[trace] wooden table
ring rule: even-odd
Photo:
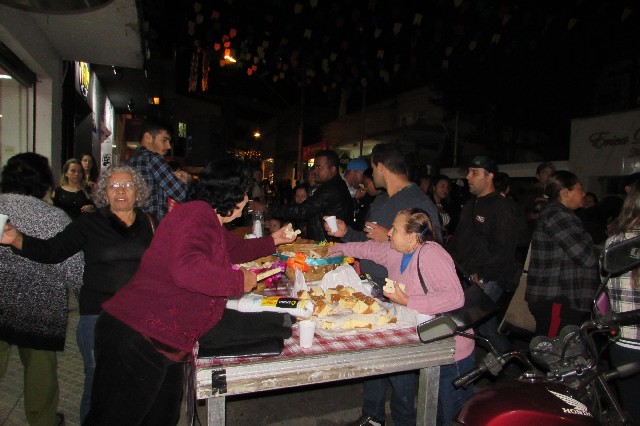
[[[342,344],[334,345],[331,339],[316,338],[316,342],[311,349],[303,349],[298,346],[297,326],[293,328],[294,336],[286,341],[284,353],[275,357],[258,357],[251,359],[200,359],[197,368],[197,399],[207,399],[207,425],[224,425],[226,396],[352,379],[420,369],[417,414],[417,425],[435,425],[439,379],[439,366],[453,362],[455,345],[453,338],[426,345],[419,343],[414,330],[388,330],[383,334],[393,342],[389,345],[380,347],[378,333],[368,333],[370,337],[365,336],[362,350],[338,350]],[[347,346],[352,345],[358,340],[350,337]]]

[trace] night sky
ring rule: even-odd
[[[306,105],[338,108],[341,96],[346,97],[349,111],[361,108],[363,86],[367,91],[367,103],[371,104],[407,90],[426,85],[441,93],[441,102],[452,116],[456,111],[486,124],[478,139],[506,157],[513,156],[512,142],[526,145],[528,138],[542,156],[556,159],[568,156],[568,147],[558,146],[558,141],[567,141],[571,118],[636,108],[638,104],[640,22],[638,6],[635,2],[595,0],[489,1],[444,0],[426,1],[287,1],[283,0],[251,1],[148,1],[143,1],[144,16],[158,32],[153,42],[176,57],[177,90],[185,94],[218,100],[227,96],[242,97],[272,106],[274,113],[299,103],[303,86]],[[221,65],[226,43],[237,63]],[[496,137],[509,128],[511,141]],[[533,135],[527,138],[517,136],[525,133]]]

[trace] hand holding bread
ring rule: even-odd
[[[299,230],[293,232],[293,228],[291,224],[287,224],[287,225],[283,227],[271,234],[275,245],[286,244],[294,242],[300,232]]]
[[[383,288],[384,295],[390,300],[401,305],[408,305],[408,297],[405,291],[406,286],[405,285],[386,278],[385,281],[385,285]]]

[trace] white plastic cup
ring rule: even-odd
[[[299,326],[299,330],[300,346],[303,348],[308,348],[312,347],[313,343],[316,324],[313,320],[303,320],[298,322]]]
[[[8,216],[4,214],[0,214],[0,239],[2,238],[4,230],[4,227],[9,218]]]
[[[335,232],[334,233],[338,231],[338,228],[336,216],[329,216],[325,218],[325,220],[329,226],[331,232]]]

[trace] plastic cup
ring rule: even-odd
[[[7,215],[1,214],[0,215],[0,239],[1,239],[3,235],[4,227],[9,218]]]
[[[331,232],[337,232],[338,230],[338,228],[336,216],[329,216],[325,218],[325,220],[329,226]]]
[[[303,348],[308,348],[312,347],[313,343],[316,324],[313,320],[303,320],[298,322],[299,328],[300,346]]]

